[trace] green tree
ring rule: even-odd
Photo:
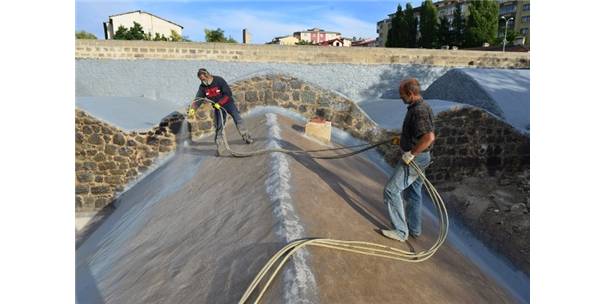
[[[146,36],[142,27],[141,24],[137,23],[138,22],[133,22],[135,24],[128,31],[126,35],[127,35],[127,40],[145,40]]]
[[[222,29],[218,28],[216,30],[204,29],[206,42],[220,42],[233,43],[237,43],[237,41],[230,36],[229,38],[226,38]]]
[[[75,34],[76,39],[92,39],[96,40],[97,38],[94,34],[84,31],[77,31]]]
[[[156,41],[168,41],[168,38],[163,35],[165,34],[160,35],[159,33],[155,33],[155,36],[153,40]]]
[[[294,44],[297,45],[314,45],[314,43],[310,41],[302,40],[299,41]]]
[[[499,13],[499,4],[494,0],[481,0],[473,1],[469,4],[469,15],[467,21],[467,25],[465,29],[465,47],[474,47],[481,46],[484,42],[494,43],[496,39],[498,29]]]
[[[465,25],[466,22],[464,14],[463,15],[461,4],[457,2],[452,22],[452,44],[461,47],[464,45],[464,41]]]
[[[176,31],[171,29],[170,41],[174,41],[177,42],[182,41],[182,36],[177,33]]]
[[[431,0],[426,0],[421,4],[420,21],[420,45],[424,48],[434,48],[437,43],[437,36],[438,24],[437,9],[433,4]]]
[[[388,32],[386,44],[386,47],[404,47],[405,45],[406,26],[404,18],[404,13],[400,4],[398,4],[397,9],[395,16],[391,19],[391,27]]]
[[[113,37],[113,39],[120,40],[129,40],[127,36],[127,34],[129,31],[127,28],[121,25],[120,25],[115,33]]]
[[[406,8],[404,12],[404,20],[407,27],[407,33],[405,37],[407,38],[404,44],[405,47],[413,48],[417,48],[417,34],[418,34],[417,30],[418,24],[417,20],[414,16],[413,6],[409,3],[407,3]]]
[[[446,45],[451,45],[452,40],[450,27],[451,29],[451,23],[446,16],[442,16],[440,19],[438,31],[438,44],[440,47]]]

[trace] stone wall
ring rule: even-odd
[[[472,107],[462,107],[456,109],[439,113],[435,118],[436,138],[432,152],[432,163],[426,172],[427,176],[432,182],[437,183],[444,181],[458,181],[464,178],[478,175],[491,176],[506,174],[514,174],[529,169],[530,155],[530,140],[527,135],[521,133],[510,125],[481,109]],[[397,162],[400,155],[395,146],[384,146],[379,149],[385,154],[386,161],[393,165]]]
[[[210,60],[240,62],[269,62],[318,64],[327,63],[372,64],[419,64],[437,66],[464,67],[529,68],[531,59],[528,53],[438,50],[424,49],[385,48],[333,47],[262,45],[215,43],[171,42],[144,41],[108,40],[76,40],[75,50],[76,58],[83,59],[155,59],[178,60]]]
[[[87,114],[81,110],[77,109],[75,118],[76,162],[76,184],[75,188],[76,200],[76,212],[85,212],[99,210],[112,202],[117,194],[130,182],[150,168],[156,159],[176,149],[176,133],[180,128],[183,117],[174,116],[165,118],[157,127],[145,132],[124,132]]]
[[[482,109],[467,106],[439,113],[435,118],[436,140],[432,151],[433,162],[426,175],[434,182],[447,181],[454,181],[481,173],[491,176],[498,174],[519,172],[529,167],[529,137]],[[231,86],[240,111],[244,113],[257,106],[277,106],[297,112],[309,119],[315,116],[319,116],[331,121],[333,125],[348,132],[355,137],[370,142],[377,142],[396,135],[380,128],[352,101],[316,86],[289,76],[281,75],[269,75],[256,77],[234,83]],[[193,136],[197,137],[213,131],[213,116],[209,106],[198,109],[195,119],[191,121]],[[400,156],[397,146],[385,145],[378,148],[389,164],[394,165]]]
[[[321,117],[332,122],[332,125],[347,131],[355,137],[371,141],[375,141],[378,136],[384,136],[383,131],[353,102],[343,97],[314,85],[286,75],[269,75],[255,77],[230,84],[233,94],[241,113],[244,113],[257,106],[277,106],[297,112],[309,119],[316,116]],[[190,121],[193,137],[212,132],[214,115],[211,115],[210,105],[198,109],[195,120]]]

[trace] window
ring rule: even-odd
[[[528,23],[529,21],[530,16],[524,16],[520,19],[522,19],[522,22]]]
[[[509,6],[504,6],[500,8],[500,11],[499,11],[501,15],[515,12],[516,10],[516,6],[514,5],[507,5]]]
[[[529,30],[528,28],[522,28],[520,31],[522,35],[527,35]]]
[[[530,9],[530,4],[524,4],[523,6],[523,10],[525,11],[529,11]]]

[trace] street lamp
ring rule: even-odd
[[[505,32],[503,40],[503,52],[505,52],[506,41],[507,30],[507,26],[509,21],[513,21],[513,19],[515,18],[511,17],[508,19],[505,18],[505,16],[501,16],[501,19],[505,20]]]

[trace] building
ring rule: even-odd
[[[324,46],[343,47],[350,47],[352,44],[352,40],[348,38],[340,37],[329,40],[327,40],[317,43],[317,45]]]
[[[171,36],[171,31],[174,31],[182,37],[183,26],[180,25],[173,22],[143,11],[139,10],[109,16],[109,21],[103,23],[105,36],[105,39],[113,39],[115,33],[121,25],[127,29],[133,26],[135,21],[140,24],[146,34],[150,33],[153,39],[156,33],[163,35],[167,38]]]
[[[352,47],[375,47],[376,45],[376,39],[365,39],[361,40],[353,41],[351,44]]]
[[[248,31],[247,29],[243,29],[242,34],[243,32],[243,36],[242,43],[245,44],[250,44],[252,39],[251,35]]]
[[[461,10],[464,16],[466,16],[469,14],[468,5],[467,1],[461,0],[447,0],[445,1],[439,1],[434,3],[437,9],[438,13],[438,19],[439,19],[445,16],[452,25],[452,21],[453,22],[457,4],[461,3]]]
[[[292,35],[300,41],[310,42],[314,44],[318,44],[325,41],[336,39],[341,37],[341,33],[337,32],[330,32],[317,28],[312,28],[314,29],[309,29],[305,31],[295,32]]]
[[[377,23],[377,32],[378,36],[376,39],[376,45],[380,47],[385,47],[386,42],[387,40],[388,32],[391,27],[391,22],[393,18],[395,15],[395,13],[391,14],[389,14],[387,18],[378,22]]]
[[[507,24],[507,31],[513,31],[520,34],[524,38],[523,44],[528,47],[530,46],[530,1],[509,1],[499,0],[499,25],[498,38],[502,39],[505,31],[505,21],[512,17],[514,19]],[[504,21],[501,17],[505,18]]]
[[[341,37],[341,33],[337,32],[332,32],[326,31],[322,29],[317,28],[313,28],[305,31],[294,32],[293,35],[289,35],[277,37],[273,38],[271,42],[267,43],[268,44],[293,45],[300,42],[305,42],[318,45],[330,45],[335,44],[335,46],[350,46],[352,41],[351,39]]]
[[[274,37],[272,41],[267,44],[270,44],[289,45],[294,45],[299,42],[299,39],[291,35],[285,35],[287,36]]]

